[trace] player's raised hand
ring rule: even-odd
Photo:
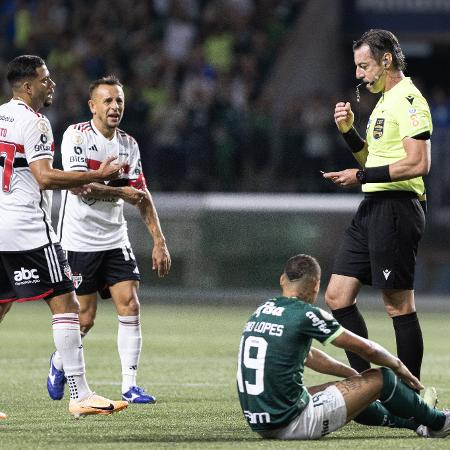
[[[421,383],[409,370],[406,366],[402,363],[400,367],[394,371],[397,376],[409,386],[413,389],[418,390],[424,389],[424,387]]]
[[[161,243],[159,244],[155,244],[153,248],[152,255],[152,269],[156,271],[159,277],[163,277],[169,273],[171,265],[171,258],[169,252],[165,243]]]
[[[131,186],[126,186],[121,189],[121,198],[128,203],[132,205],[136,205],[140,203],[147,195],[146,192],[137,189]]]
[[[104,160],[96,171],[99,175],[99,179],[102,181],[110,180],[118,178],[123,172],[124,164],[118,164],[114,162],[117,158],[117,156],[109,156]]]
[[[341,133],[345,133],[349,131],[353,125],[354,119],[354,114],[351,109],[351,106],[349,102],[340,102],[335,105],[334,119],[338,129]]]

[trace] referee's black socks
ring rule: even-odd
[[[413,375],[420,379],[420,372],[423,355],[423,339],[420,324],[416,312],[412,313],[393,317],[393,324],[395,332],[397,348],[397,356],[407,367]]]
[[[368,338],[368,331],[363,317],[359,311],[356,304],[356,303],[347,307],[331,310],[334,317],[343,327],[364,338]],[[351,367],[361,373],[362,372],[370,368],[370,363],[365,360],[353,352],[345,351]]]

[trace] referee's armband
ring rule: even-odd
[[[424,131],[426,132],[423,132],[411,137],[412,139],[421,140],[429,140],[431,137],[431,135],[429,131]]]
[[[365,168],[367,169],[358,170],[356,173],[356,177],[360,184],[371,183],[379,183],[388,182],[392,181],[389,170],[389,165],[384,165],[384,166]]]
[[[364,146],[365,142],[363,138],[359,135],[358,131],[352,126],[348,132],[344,133],[342,133],[342,135],[345,141],[353,153],[356,153],[362,150]]]

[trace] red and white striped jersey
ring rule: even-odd
[[[29,167],[30,163],[42,159],[53,159],[54,145],[51,125],[46,117],[36,112],[22,101],[14,99],[0,106],[0,252],[19,252],[35,249],[57,240],[51,225],[51,209],[52,191],[41,191],[38,184]]]
[[[123,214],[123,200],[114,198],[99,200],[74,195],[69,191],[63,191],[62,195],[57,234],[64,250],[85,252],[109,250],[129,244],[126,221]],[[92,121],[69,126],[64,134],[62,144],[62,162],[65,171],[85,171],[97,169],[108,156],[117,156],[117,162],[125,164],[124,172],[119,179],[107,182],[110,186],[123,186],[130,185],[138,189],[146,189],[145,179],[142,170],[138,145],[135,139],[120,129],[116,129],[114,137],[109,141],[95,126]]]

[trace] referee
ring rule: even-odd
[[[362,138],[353,126],[354,116],[349,102],[337,102],[334,115],[335,123],[352,152],[361,167],[323,174],[324,177],[343,187],[361,184],[365,196],[345,234],[337,254],[332,274],[325,296],[326,302],[336,319],[346,328],[363,337],[369,337],[366,324],[356,305],[356,297],[362,285],[369,285],[381,290],[386,311],[392,319],[395,332],[398,356],[415,376],[419,379],[423,353],[423,338],[415,307],[413,286],[416,257],[419,243],[425,227],[425,188],[423,178],[430,171],[430,137],[432,130],[432,121],[428,104],[420,92],[403,72],[406,66],[404,55],[397,39],[390,31],[373,29],[363,34],[353,45],[356,76],[370,93],[382,94],[370,117],[367,127],[366,139]],[[355,354],[348,352],[347,356],[352,367],[361,373],[371,365]]]

